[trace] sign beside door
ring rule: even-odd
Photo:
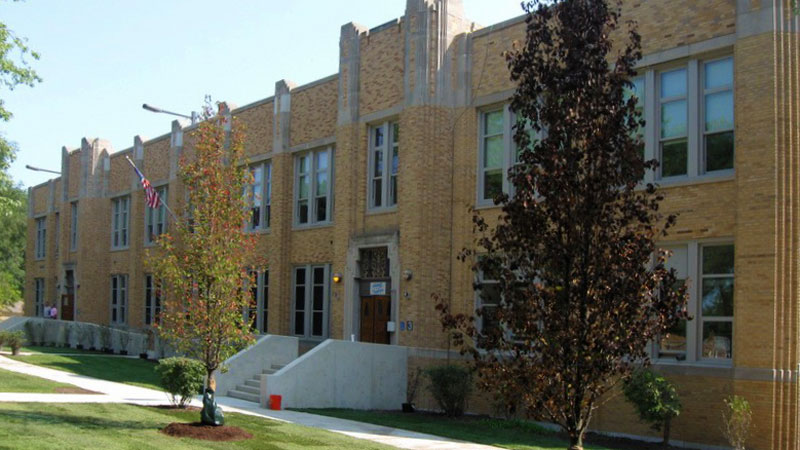
[[[370,295],[374,296],[379,295],[386,295],[386,282],[371,282],[370,285]]]

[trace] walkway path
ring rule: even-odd
[[[476,450],[490,450],[498,448],[489,446],[452,440],[447,438],[376,425],[293,411],[276,411],[264,409],[253,403],[219,395],[216,402],[226,411],[250,415],[312,427],[324,429],[356,438],[369,440],[400,448],[411,449],[449,450],[453,449]],[[90,403],[128,403],[140,405],[150,405],[167,404],[169,400],[165,392],[102,380],[43,367],[31,365],[23,362],[0,356],[0,368],[73,385],[100,394],[62,394],[0,393],[0,402]],[[196,406],[202,406],[199,397],[191,403]]]

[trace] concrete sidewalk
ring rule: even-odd
[[[425,449],[436,450],[462,449],[467,450],[490,450],[499,448],[489,446],[453,440],[447,438],[382,426],[329,417],[293,411],[276,411],[264,409],[251,402],[218,395],[217,402],[225,411],[257,416],[269,419],[322,429],[399,448],[421,450]],[[97,379],[29,364],[0,356],[0,369],[22,373],[63,383],[68,383],[100,394],[56,394],[0,393],[0,402],[84,403],[126,403],[149,406],[169,403],[169,396],[165,392]],[[191,403],[195,406],[203,406],[198,396]]]

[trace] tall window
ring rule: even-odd
[[[703,132],[704,159],[704,172],[732,169],[734,161],[734,111],[733,88],[733,59],[729,58],[706,62],[703,67],[703,92],[704,98],[703,107],[705,120]]]
[[[34,281],[35,305],[35,317],[42,317],[44,314],[44,303],[45,287],[43,278],[35,278]]]
[[[631,97],[636,97],[636,110],[642,119],[644,119],[645,110],[645,77],[641,76],[631,80],[632,86],[630,89],[626,90],[625,99],[627,100]],[[635,130],[633,130],[632,137],[641,139],[641,146],[639,150],[640,156],[645,159],[644,128],[639,127]]]
[[[688,161],[688,136],[687,69],[678,69],[660,74],[660,144],[661,177],[667,177],[687,175]]]
[[[157,283],[153,275],[149,274],[145,276],[145,300],[144,304],[145,308],[145,316],[144,323],[148,326],[160,323],[159,322],[159,316],[161,312],[161,307],[162,293],[160,283]]]
[[[328,336],[329,267],[325,265],[308,265],[294,268],[293,285],[293,300],[292,333],[298,336],[316,339],[321,339]]]
[[[78,224],[78,202],[72,202],[70,205],[70,251],[77,251],[78,236],[78,232],[77,228]]]
[[[478,275],[478,282],[479,288],[477,292],[476,310],[483,310],[483,315],[478,318],[478,329],[483,335],[490,330],[497,329],[500,325],[495,312],[501,301],[502,297],[498,281],[485,278],[484,274],[481,270]]]
[[[263,334],[268,332],[269,285],[269,270],[262,271],[252,271],[251,274],[254,278],[254,283],[250,288],[251,297],[249,305],[243,310],[244,319],[250,326],[251,330]]]
[[[44,259],[46,255],[46,217],[42,217],[37,219],[36,220],[36,230],[35,253],[35,259]]]
[[[484,112],[481,116],[481,134],[480,141],[479,202],[484,203],[492,203],[494,197],[504,191],[505,178],[508,168],[505,158],[507,139],[505,131],[505,122],[506,108]]]
[[[158,236],[166,232],[167,224],[167,214],[166,207],[163,201],[167,200],[168,190],[167,186],[162,186],[155,189],[161,201],[158,208],[150,208],[145,203],[145,244],[153,244]]]
[[[394,207],[397,203],[397,176],[399,169],[399,126],[397,122],[392,123],[388,122],[370,129],[369,178],[368,208],[374,210]]]
[[[734,245],[729,243],[707,242],[692,241],[688,243],[663,247],[673,252],[666,265],[677,272],[677,283],[674,288],[686,285],[688,295],[687,310],[691,319],[681,321],[656,342],[654,354],[662,360],[676,359],[680,361],[718,363],[731,361],[733,352],[734,282]]]
[[[253,177],[253,184],[245,187],[245,200],[250,208],[250,213],[246,227],[250,231],[262,229],[268,229],[270,225],[271,201],[271,162],[255,165],[250,168],[251,174]]]
[[[111,324],[122,325],[127,324],[127,287],[128,275],[111,275],[111,303],[110,307],[111,313]]]
[[[332,201],[331,202],[333,173],[332,162],[333,156],[331,148],[308,152],[296,157],[295,196],[295,225],[305,225],[330,222]]]
[[[701,295],[702,357],[713,359],[730,359],[732,355],[734,303],[734,245],[704,245],[701,249],[702,258],[701,275]]]
[[[60,248],[60,213],[56,212],[55,215],[55,231],[54,235],[55,245],[55,255],[56,259],[58,259]]]
[[[119,197],[112,200],[112,248],[123,248],[128,246],[128,232],[129,214],[130,198],[128,195],[123,197]]]

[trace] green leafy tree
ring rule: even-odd
[[[476,212],[473,221],[479,237],[475,246],[461,254],[484,279],[496,280],[501,297],[499,304],[476,311],[487,326],[477,329],[472,314],[455,314],[446,300],[438,303],[444,328],[453,332],[456,344],[471,353],[479,376],[478,385],[530,415],[559,425],[569,437],[570,449],[582,449],[583,435],[605,394],[630,373],[640,361],[648,363],[647,345],[685,317],[685,288],[675,289],[676,272],[665,269],[666,253],[658,250],[656,242],[664,237],[676,218],[658,213],[662,197],[653,185],[640,185],[646,170],[656,168],[656,161],[643,161],[640,151],[642,144],[638,131],[645,123],[636,109],[636,98],[628,96],[637,60],[641,58],[640,38],[633,24],[623,29],[619,4],[608,0],[526,1],[526,41],[506,55],[512,78],[517,86],[509,107],[515,112],[514,141],[520,151],[517,165],[508,174],[515,195],[500,194],[494,199],[503,209],[496,223]],[[618,29],[626,39],[610,40]]]
[[[17,146],[0,133],[0,307],[20,300],[24,281],[24,256],[26,221],[26,203],[27,197],[20,187],[15,185],[8,171],[16,156]],[[0,22],[0,89],[12,90],[19,85],[32,86],[42,80],[29,65],[28,58],[39,59],[39,54],[29,48],[26,39],[18,36],[4,23]],[[4,100],[0,94],[0,120],[7,122],[12,118],[12,113],[6,108]]]
[[[252,179],[244,161],[243,134],[235,119],[212,115],[207,105],[203,120],[193,134],[193,157],[181,160],[181,173],[183,184],[187,191],[191,212],[186,207],[183,216],[191,216],[191,223],[182,220],[158,240],[158,249],[147,256],[146,262],[164,287],[166,294],[157,329],[159,334],[180,353],[203,362],[208,387],[215,389],[215,374],[225,360],[253,341],[249,325],[242,316],[251,299],[250,290],[246,288],[253,280],[246,266],[254,261],[255,236],[245,232],[243,226],[247,217],[243,187]]]
[[[633,372],[630,378],[626,379],[623,385],[623,391],[626,398],[635,408],[641,420],[650,424],[654,431],[663,431],[663,443],[668,445],[671,428],[671,421],[680,414],[681,404],[675,387],[664,377],[648,369],[638,369]]]

